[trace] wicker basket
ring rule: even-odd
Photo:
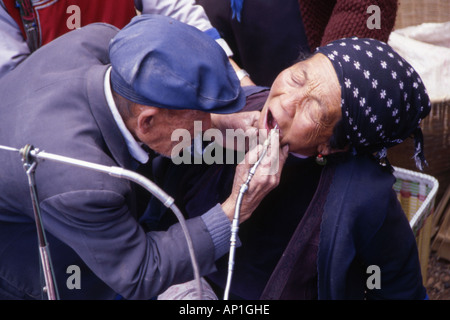
[[[442,22],[450,21],[450,0],[399,0],[399,6],[394,29],[399,29],[411,26],[419,25],[423,23]]]
[[[418,248],[422,274],[424,284],[426,283],[427,277],[427,271],[430,252],[430,245],[432,221],[432,216],[434,209],[436,195],[439,185],[438,181],[432,176],[409,170],[397,167],[395,167],[394,175],[397,180],[393,187],[405,213],[415,236]]]

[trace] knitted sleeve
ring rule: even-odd
[[[321,45],[340,38],[345,37],[357,36],[363,38],[372,38],[387,42],[389,35],[394,27],[397,10],[397,0],[341,0],[337,1],[325,30],[324,34],[321,40]],[[368,27],[368,21],[371,16],[375,14],[374,18],[376,23],[377,15],[376,11],[369,10],[367,14],[368,9],[371,5],[375,5],[380,9],[379,14],[379,30],[370,24],[373,21],[369,21]]]
[[[311,51],[314,51],[316,47],[326,44],[334,40],[342,38],[355,36],[372,38],[387,42],[389,35],[394,27],[398,5],[397,0],[299,0],[300,8],[304,25]],[[373,11],[368,9],[372,4],[379,8],[379,15]],[[373,23],[379,25],[379,29],[373,26]]]

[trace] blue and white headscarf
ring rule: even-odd
[[[420,127],[421,120],[427,116],[431,108],[431,103],[424,85],[420,77],[410,64],[406,61],[387,44],[373,39],[346,38],[334,41],[326,46],[317,48],[317,52],[324,54],[331,61],[338,76],[341,88],[341,104],[344,130],[351,145],[355,151],[376,152],[380,158],[386,158],[386,149],[402,142],[412,135],[415,139],[415,154],[416,166],[422,171],[422,164],[426,164],[423,149],[423,136]]]

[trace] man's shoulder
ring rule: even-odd
[[[109,42],[119,31],[119,29],[109,24],[103,23],[93,23],[72,31],[68,33],[61,36],[50,43],[46,45],[50,47],[61,46],[67,46],[73,50],[80,50],[93,47],[98,47],[104,50],[109,47]]]
[[[73,32],[78,32],[78,33],[82,32],[89,33],[95,30],[95,31],[105,33],[109,33],[113,35],[117,34],[118,33],[120,29],[110,24],[106,23],[96,22],[97,23],[92,23],[72,31],[67,34],[73,34]]]
[[[102,23],[95,23],[70,32],[61,36],[37,50],[32,54],[16,69],[19,73],[15,76],[23,79],[32,78],[39,78],[41,82],[36,84],[37,87],[41,87],[48,82],[53,83],[57,80],[71,79],[75,82],[75,78],[85,77],[87,71],[94,65],[107,65],[110,63],[109,54],[109,44],[111,39],[117,34],[118,30],[116,27]],[[43,75],[42,70],[46,71]]]

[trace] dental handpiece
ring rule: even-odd
[[[248,190],[249,184],[255,173],[257,168],[267,153],[270,143],[272,136],[276,131],[278,128],[278,123],[270,132],[267,138],[264,142],[263,145],[263,150],[259,158],[249,171],[247,179],[245,183],[241,186],[240,193],[244,193]]]
[[[224,293],[224,300],[228,300],[229,292],[231,285],[232,276],[234,268],[235,252],[236,248],[237,236],[239,229],[240,207],[241,207],[242,199],[246,191],[248,190],[250,182],[254,175],[258,166],[266,155],[269,147],[272,136],[278,128],[278,123],[270,132],[266,140],[264,141],[262,153],[256,162],[250,169],[246,180],[241,186],[238,197],[236,203],[234,216],[231,228],[230,247],[228,267],[228,272],[227,281]]]

